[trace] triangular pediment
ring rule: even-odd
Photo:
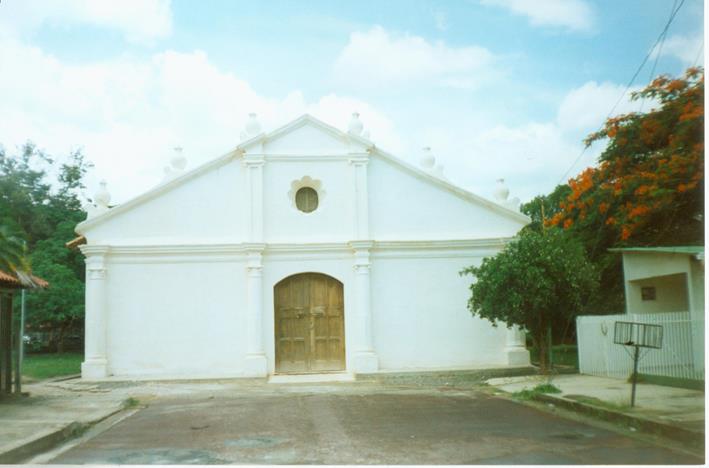
[[[197,212],[205,214],[202,224],[209,225],[213,222],[206,211],[201,209],[199,199],[238,200],[243,201],[244,197],[238,192],[239,185],[232,182],[243,176],[240,164],[230,164],[250,155],[264,156],[272,162],[288,160],[280,159],[275,156],[296,156],[293,161],[303,160],[299,156],[308,156],[325,161],[330,156],[362,157],[381,160],[398,170],[387,174],[386,186],[404,186],[403,180],[416,179],[425,186],[433,188],[457,200],[479,208],[495,216],[501,216],[521,227],[529,222],[529,217],[460,188],[441,178],[413,166],[375,146],[372,142],[357,135],[342,131],[307,114],[269,133],[261,133],[241,143],[233,150],[151,190],[78,225],[76,231],[82,235],[110,219],[123,215],[137,219],[130,222],[137,226],[145,226],[153,221],[140,218],[143,212],[149,213],[151,208],[138,208],[154,204],[159,197],[166,206],[186,207],[194,205]],[[165,217],[163,210],[152,215],[155,219]],[[235,226],[228,226],[224,232],[232,232]],[[224,196],[223,190],[235,191]],[[412,191],[423,191],[412,186]],[[199,193],[201,197],[195,198],[194,193]],[[440,204],[447,204],[442,198]]]
[[[292,154],[303,155],[330,154],[343,154],[357,152],[364,152],[373,146],[370,142],[358,136],[344,132],[321,121],[305,113],[305,115],[267,134],[260,135],[239,145],[246,153],[253,152],[262,152],[266,154]]]

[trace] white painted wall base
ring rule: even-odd
[[[375,352],[359,352],[354,355],[353,369],[355,373],[373,373],[379,371],[379,360]]]
[[[91,380],[98,379],[102,379],[108,377],[107,364],[107,359],[94,359],[85,361],[81,365],[81,374],[83,379]]]
[[[268,374],[268,364],[266,356],[263,354],[255,354],[251,355],[247,355],[244,361],[244,376],[249,377],[266,377]]]
[[[510,366],[530,366],[530,355],[528,350],[524,348],[515,347],[513,348],[505,348],[505,351],[507,359],[507,364]]]

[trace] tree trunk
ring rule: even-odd
[[[64,351],[64,339],[66,326],[62,325],[59,329],[59,334],[57,338],[57,353],[63,353]]]
[[[549,364],[548,360],[549,352],[549,347],[550,343],[548,342],[547,327],[545,326],[537,330],[536,342],[538,347],[540,372],[545,375],[549,373]]]

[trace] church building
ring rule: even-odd
[[[472,316],[466,307],[471,276],[461,277],[458,271],[498,252],[529,220],[502,188],[494,202],[449,183],[428,151],[416,167],[384,151],[371,142],[356,113],[345,132],[306,115],[266,134],[252,113],[239,145],[224,155],[186,172],[184,156],[175,155],[162,184],[120,205],[108,208],[109,195],[104,188],[87,209],[89,217],[75,229],[87,241],[80,248],[86,258],[86,294],[85,361],[82,366],[82,378],[197,378],[262,377],[279,374],[335,373],[345,374],[462,369],[529,365],[523,334]]]

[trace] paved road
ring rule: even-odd
[[[74,464],[219,464],[242,463],[265,464],[633,464],[702,464],[703,460],[608,431],[570,420],[510,401],[475,392],[363,392],[285,392],[240,395],[227,394],[162,397],[152,401],[147,407],[104,432],[54,459],[51,463]]]

